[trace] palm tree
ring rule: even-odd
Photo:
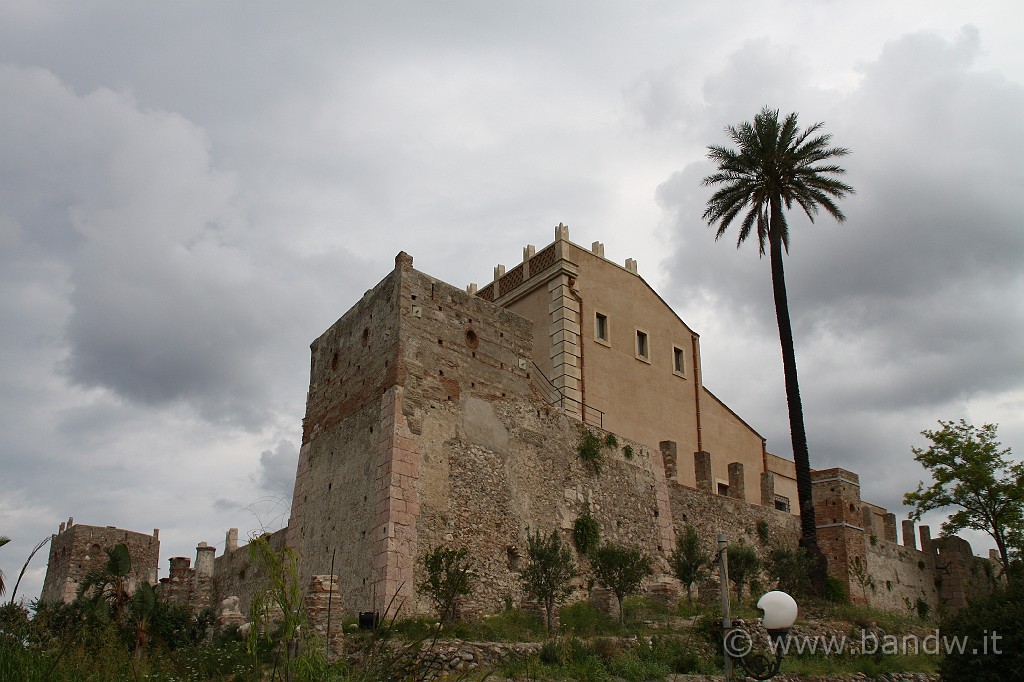
[[[4,575],[1,569],[0,572],[0,597],[5,593],[6,587],[4,581]],[[0,547],[9,543],[10,539],[5,536],[0,536]]]
[[[780,125],[777,111],[764,107],[753,121],[727,127],[726,132],[739,149],[713,145],[708,147],[708,158],[718,164],[718,172],[703,178],[703,186],[720,186],[708,201],[703,217],[711,227],[718,223],[716,240],[722,237],[733,220],[743,213],[737,243],[737,248],[749,237],[755,227],[761,256],[769,249],[774,299],[782,349],[785,382],[801,518],[802,544],[814,554],[820,556],[817,546],[808,449],[801,403],[783,265],[783,249],[788,253],[789,232],[784,209],[789,210],[795,201],[812,222],[821,207],[840,223],[846,218],[833,200],[854,193],[853,188],[832,176],[845,174],[845,169],[826,161],[849,154],[846,148],[829,146],[831,135],[818,133],[824,124],[819,122],[801,131],[797,124],[797,113],[790,113]]]

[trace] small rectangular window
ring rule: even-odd
[[[637,329],[636,336],[636,353],[637,357],[645,359],[649,358],[648,335],[644,332]]]
[[[607,316],[601,313],[596,313],[595,320],[595,338],[599,340],[606,341],[608,340],[608,320]]]
[[[717,494],[721,496],[728,496],[729,490],[729,485],[722,483],[717,483]]]
[[[776,509],[780,511],[786,512],[790,512],[790,502],[788,498],[780,495],[776,495],[774,501]]]
[[[685,374],[685,359],[684,352],[681,348],[673,347],[673,371],[678,374]]]

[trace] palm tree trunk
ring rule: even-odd
[[[808,448],[799,388],[794,345],[785,280],[783,260],[783,217],[780,197],[776,196],[771,199],[771,210],[769,234],[771,267],[773,291],[782,352],[785,383],[801,520],[802,543],[810,549],[811,545],[816,546],[816,523],[813,502]]]

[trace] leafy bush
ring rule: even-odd
[[[584,637],[605,634],[613,634],[621,631],[618,622],[606,613],[585,602],[579,602],[562,608],[559,612],[560,623],[562,631]]]
[[[942,625],[943,636],[967,638],[967,644],[962,653],[957,649],[945,656],[939,667],[944,680],[956,681],[984,682],[1019,679],[1024,666],[1024,588],[1019,584],[999,589],[989,596],[975,600]]]
[[[627,460],[632,460],[634,456],[634,452],[632,446],[627,444],[623,447],[622,451],[624,456]]]
[[[610,448],[618,448],[618,443],[616,435],[613,433],[607,433],[605,440],[605,445]]]
[[[803,547],[793,548],[776,545],[769,550],[765,568],[770,579],[777,584],[779,589],[797,597],[811,594],[811,574],[814,568],[814,561],[810,554]]]
[[[600,525],[598,521],[588,514],[582,514],[575,520],[573,528],[573,541],[576,548],[582,555],[587,555],[599,546],[600,540]]]
[[[849,597],[845,583],[839,579],[830,575],[826,577],[825,600],[837,604],[844,604],[849,602]]]
[[[577,452],[580,459],[584,464],[592,473],[597,474],[601,473],[603,461],[602,448],[602,440],[595,434],[588,430],[584,430],[581,436],[581,440],[577,448]]]

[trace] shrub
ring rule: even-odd
[[[675,576],[684,585],[687,595],[687,601],[692,601],[692,587],[694,583],[700,581],[707,572],[710,561],[710,555],[702,546],[695,528],[687,523],[683,532],[677,538],[676,547],[669,558],[669,564]]]
[[[624,456],[627,460],[632,460],[634,456],[634,452],[632,446],[627,444],[623,447],[622,451]]]
[[[763,519],[759,519],[756,524],[756,533],[759,539],[763,543],[767,543],[769,540],[769,524]]]
[[[612,617],[586,602],[579,602],[562,608],[559,612],[560,623],[562,631],[584,637],[605,634],[613,634],[619,631],[619,625]]]
[[[607,433],[605,440],[605,445],[608,447],[613,449],[618,447],[618,443],[616,435],[612,433]]]
[[[585,429],[581,436],[581,440],[577,448],[577,452],[580,459],[589,470],[595,474],[601,474],[603,460],[602,451],[602,442],[600,438],[592,432]]]
[[[941,629],[944,636],[967,638],[967,644],[962,651],[955,647],[944,658],[940,665],[942,680],[981,682],[1018,679],[1024,667],[1024,587],[1019,584],[1005,588],[1001,587],[989,596],[974,600],[943,624]]]
[[[797,597],[811,594],[811,574],[814,567],[814,560],[804,547],[792,548],[776,545],[769,550],[765,568],[770,579],[776,583],[779,589]]]
[[[589,555],[593,550],[597,548],[600,542],[600,525],[598,521],[588,514],[583,514],[578,517],[574,523],[573,532],[573,541],[576,548],[582,555]]]
[[[422,558],[425,575],[422,581],[417,585],[417,589],[432,600],[437,610],[442,623],[455,619],[458,600],[471,592],[471,584],[472,566],[465,549],[456,550],[439,546],[433,549]]]
[[[844,604],[849,602],[849,598],[846,586],[844,582],[833,576],[829,575],[826,579],[825,599],[830,602],[840,604]]]

